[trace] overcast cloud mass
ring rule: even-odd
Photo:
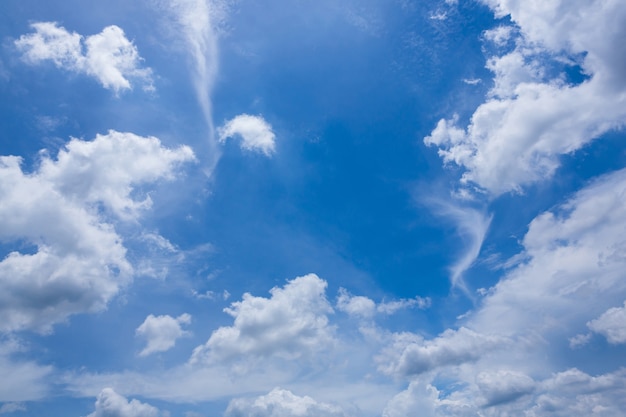
[[[231,0],[52,1],[6,0],[0,7],[0,366],[0,415],[100,417],[506,417],[621,417],[626,409],[626,10],[623,0],[530,1],[502,0],[363,0],[302,2]]]

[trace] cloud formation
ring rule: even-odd
[[[181,325],[185,325],[191,323],[191,316],[185,313],[175,318],[168,315],[155,316],[151,314],[145,320],[136,330],[136,334],[141,337],[145,338],[147,343],[145,348],[139,354],[139,356],[146,356],[153,353],[166,351],[174,347],[177,339],[190,334],[189,332],[182,329]]]
[[[26,173],[21,169],[21,158],[13,156],[0,157],[0,230],[0,240],[4,242],[23,242],[24,250],[10,252],[0,263],[0,331],[31,329],[49,332],[53,324],[63,321],[72,313],[101,311],[122,286],[129,282],[133,274],[133,267],[126,258],[126,250],[112,223],[116,219],[135,220],[142,210],[151,206],[149,197],[137,200],[141,186],[162,179],[173,178],[176,167],[195,158],[187,146],[172,150],[162,147],[157,137],[146,138],[127,133],[111,131],[105,135],[97,135],[93,141],[71,140],[54,160],[43,152],[41,162],[34,172]]]
[[[314,274],[310,274],[290,280],[283,288],[275,287],[270,290],[271,298],[257,297],[245,292],[242,300],[233,303],[223,311],[235,318],[233,326],[221,327],[213,332],[206,344],[196,348],[191,359],[192,363],[242,359],[246,357],[278,357],[288,359],[305,358],[316,352],[329,346],[333,341],[334,329],[328,323],[327,315],[333,311],[325,296],[327,283]]]
[[[377,305],[374,301],[364,296],[357,296],[350,294],[345,288],[340,288],[336,304],[337,309],[350,315],[362,318],[371,318],[377,313],[391,315],[402,309],[404,309],[416,307],[420,309],[425,309],[431,306],[431,301],[429,297],[423,298],[418,296],[411,299],[402,299],[382,302]]]
[[[252,151],[260,152],[269,157],[275,150],[275,135],[270,124],[265,121],[261,116],[255,116],[246,114],[242,114],[224,123],[224,125],[218,129],[219,136],[219,140],[223,142],[230,138],[241,137],[241,148]]]
[[[339,406],[315,401],[314,399],[308,396],[297,396],[290,391],[285,389],[275,388],[266,395],[252,399],[246,398],[239,398],[231,400],[225,413],[225,417],[346,417],[348,416]]]
[[[44,61],[51,61],[59,68],[69,71],[88,75],[97,79],[104,88],[111,89],[117,94],[121,91],[132,88],[131,80],[141,82],[146,90],[154,89],[152,82],[152,70],[148,68],[141,68],[141,59],[135,45],[127,39],[122,29],[114,25],[105,27],[101,33],[84,38],[75,32],[71,33],[62,27],[58,26],[56,22],[38,22],[31,25],[35,32],[27,35],[22,35],[15,43],[18,49],[22,51],[24,60],[33,65],[39,64]]]
[[[99,394],[95,403],[95,411],[86,417],[158,417],[162,415],[158,409],[148,404],[139,401],[135,399],[129,401],[124,397],[118,394],[112,388],[104,388]]]
[[[522,187],[550,177],[560,165],[559,157],[577,150],[608,131],[624,125],[626,117],[626,67],[626,49],[623,42],[626,31],[618,22],[626,18],[626,7],[618,0],[605,1],[600,4],[591,0],[578,1],[574,3],[561,0],[546,5],[532,2],[514,2],[502,0],[483,0],[499,16],[509,15],[519,29],[514,50],[490,58],[487,67],[495,73],[494,84],[487,101],[476,109],[466,128],[459,127],[458,118],[442,119],[424,142],[439,148],[439,154],[446,164],[453,163],[466,169],[461,179],[464,184],[474,183],[495,196],[510,191],[520,191]],[[587,79],[579,84],[568,82],[564,74],[552,74],[548,66],[557,62],[568,62],[569,67],[579,66]],[[486,37],[500,44],[514,32],[500,29]],[[616,27],[614,31],[596,31],[597,27]]]
[[[607,341],[612,344],[621,344],[626,343],[626,300],[624,303],[624,307],[618,307],[612,308],[603,313],[601,316],[587,323],[589,329],[606,337]]]

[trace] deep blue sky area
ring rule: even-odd
[[[0,415],[102,417],[316,417],[621,416],[626,406],[626,280],[626,185],[624,47],[626,7],[621,0],[529,2],[500,0],[280,1],[220,0],[62,1],[6,0],[0,6]]]

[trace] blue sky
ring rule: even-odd
[[[141,0],[100,2],[8,0],[0,8],[0,416],[144,417],[551,416],[621,416],[626,396],[626,152],[623,144],[626,115],[626,7],[621,0],[528,2],[510,0],[354,1]]]

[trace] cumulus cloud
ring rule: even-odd
[[[500,16],[510,15],[519,29],[515,50],[490,59],[487,67],[494,72],[495,85],[487,101],[477,108],[466,127],[459,127],[457,119],[443,119],[425,140],[425,144],[439,147],[439,154],[446,163],[453,163],[466,169],[461,179],[464,184],[474,183],[495,195],[511,191],[519,191],[524,186],[544,179],[552,175],[559,165],[559,156],[575,151],[610,130],[623,126],[626,115],[626,67],[626,48],[623,41],[626,31],[618,22],[626,18],[626,6],[618,0],[607,1],[600,4],[591,0],[578,1],[573,3],[562,0],[547,4],[493,0],[483,0]],[[546,55],[580,64],[588,79],[577,85],[568,84],[561,73],[553,77],[547,69]],[[511,33],[504,29],[487,33],[487,38],[502,44]],[[596,31],[596,27],[617,27],[614,31]]]
[[[325,292],[327,283],[314,274],[310,274],[290,280],[283,288],[275,287],[270,291],[271,298],[256,297],[246,292],[241,301],[235,302],[223,310],[234,318],[234,326],[222,327],[213,332],[206,344],[195,348],[190,362],[207,361],[211,362],[228,359],[241,359],[247,356],[268,357],[274,356],[289,359],[295,359],[308,356],[332,343],[334,328],[329,326],[327,314],[334,312],[326,299]]]
[[[223,126],[218,129],[219,139],[223,142],[230,138],[238,136],[241,138],[241,148],[248,150],[260,152],[269,157],[275,150],[275,135],[270,124],[265,121],[261,116],[256,116],[245,114],[241,114],[226,122]]]
[[[621,344],[626,343],[626,300],[624,303],[624,307],[618,307],[612,308],[603,313],[600,317],[589,322],[587,325],[589,329],[606,337],[607,341],[612,344]]]
[[[231,400],[225,413],[225,417],[340,417],[349,416],[340,407],[335,405],[319,402],[308,396],[297,396],[290,391],[285,389],[275,388],[266,395],[252,399],[246,398],[240,398]]]
[[[459,385],[452,392],[439,391],[430,384],[420,381],[412,381],[408,388],[390,400],[382,417],[392,417],[410,415],[418,415],[426,417],[461,416],[474,416],[478,415],[487,417],[510,416],[531,416],[580,417],[592,415],[607,416],[620,416],[626,403],[624,395],[626,391],[624,383],[626,379],[625,371],[621,370],[597,376],[591,376],[575,368],[556,373],[540,381],[535,381],[522,373],[511,371],[501,371],[477,374],[476,382],[470,382]]]
[[[126,250],[112,223],[117,218],[135,220],[141,211],[150,206],[149,196],[137,201],[140,186],[161,179],[173,177],[176,168],[179,164],[193,159],[193,154],[187,146],[172,150],[162,147],[159,139],[142,137],[127,133],[111,131],[106,135],[98,135],[93,141],[71,140],[54,160],[43,153],[40,165],[32,173],[25,173],[21,167],[21,158],[13,156],[0,157],[0,233],[0,242],[23,242],[25,250],[10,252],[0,263],[0,331],[10,331],[28,328],[48,332],[53,324],[65,320],[70,314],[99,311],[105,308],[109,300],[132,278],[133,268],[126,258]]]
[[[152,353],[166,351],[174,347],[177,339],[190,334],[189,332],[182,329],[181,325],[189,324],[191,321],[191,316],[186,313],[174,318],[168,315],[155,316],[151,315],[147,316],[145,320],[136,330],[136,334],[146,339],[146,347],[138,354],[141,356],[146,356]]]
[[[33,65],[46,61],[51,61],[58,67],[66,70],[91,76],[97,79],[105,88],[114,90],[116,94],[123,90],[132,89],[131,79],[141,82],[147,90],[153,89],[152,83],[151,68],[141,68],[141,59],[135,45],[127,39],[122,29],[114,25],[105,27],[101,33],[84,38],[75,32],[71,33],[54,22],[38,22],[31,25],[35,32],[30,34],[21,36],[14,44],[22,51],[24,60]]]
[[[86,417],[158,417],[162,415],[157,408],[145,403],[143,403],[135,399],[130,400],[130,401],[110,388],[104,388],[99,394],[95,403],[95,411]]]

